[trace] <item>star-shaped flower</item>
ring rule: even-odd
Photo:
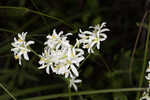
[[[22,56],[22,54],[25,60],[29,60],[28,53],[28,52],[32,52],[31,51],[29,48],[30,45],[35,43],[33,42],[35,41],[27,41],[26,43],[25,39],[27,34],[27,32],[24,33],[23,31],[22,34],[18,33],[18,39],[14,38],[14,42],[10,44],[15,48],[13,48],[10,50],[14,52],[15,59],[19,59],[19,63],[21,66],[21,62]]]

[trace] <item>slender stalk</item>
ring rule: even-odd
[[[144,88],[124,88],[122,89],[111,89],[99,90],[87,91],[77,92],[73,92],[72,91],[71,96],[84,95],[91,95],[96,94],[109,93],[124,92],[129,92],[142,91],[146,89]],[[62,93],[60,94],[56,94],[44,96],[34,97],[22,99],[23,100],[42,100],[51,99],[55,99],[61,97],[67,97],[70,95],[67,93]]]
[[[67,23],[63,20],[53,16],[48,15],[44,13],[30,9],[29,8],[21,7],[7,6],[0,6],[0,9],[10,9],[23,10],[27,12],[29,12],[39,15],[47,17],[58,21],[66,25],[71,28],[72,28],[70,24]]]
[[[139,87],[141,87],[142,86],[144,78],[144,74],[146,66],[147,61],[148,49],[149,40],[150,32],[150,20],[148,26],[148,30],[147,37],[145,47],[144,58],[144,62],[143,63],[141,75],[140,74]],[[136,100],[139,100],[140,96],[140,92],[138,92],[137,95]]]
[[[68,90],[69,100],[73,100],[71,98],[71,88],[69,87],[69,83],[68,85]]]
[[[1,31],[12,33],[17,33],[17,32],[10,30],[2,28],[0,28],[0,32]]]
[[[31,0],[31,1],[33,5],[36,9],[37,10],[39,11],[39,9],[35,2],[33,1],[35,0]],[[50,28],[50,26],[48,24],[46,19],[42,16],[41,17],[42,19],[46,25]]]
[[[0,82],[0,86],[10,97],[14,100],[18,100],[5,88]]]
[[[44,86],[46,85],[42,86],[32,87],[30,88],[17,90],[12,93],[15,97],[28,95],[29,93],[29,95],[38,91],[39,92],[50,90],[61,89],[59,88],[63,89],[65,84],[64,84],[60,83],[62,84],[54,84],[48,85]],[[0,95],[0,100],[6,100],[4,98],[7,96],[4,94],[2,95]]]
[[[133,50],[131,57],[131,59],[129,65],[129,79],[132,84],[132,67],[134,59],[134,57],[136,50],[137,46],[140,36],[142,29],[142,27],[144,23],[144,21],[148,14],[147,10],[144,14],[144,15],[140,24],[137,36],[135,42]]]
[[[37,56],[41,58],[39,54],[37,53],[29,46],[28,48]]]
[[[87,59],[92,55],[90,54],[88,54],[85,59],[81,62],[80,66],[82,66]]]

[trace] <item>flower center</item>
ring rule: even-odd
[[[70,65],[73,63],[69,60],[67,60],[67,63]]]
[[[23,53],[26,51],[23,49],[20,51]]]
[[[52,35],[52,39],[56,39],[56,36]]]
[[[17,55],[15,55],[14,58],[17,59],[20,57]]]
[[[24,40],[20,39],[19,38],[18,42],[22,42]]]
[[[94,41],[97,42],[98,42],[98,38],[95,38]]]
[[[88,48],[89,48],[89,44],[87,44],[83,47]]]

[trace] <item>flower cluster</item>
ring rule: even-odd
[[[40,65],[41,66],[37,68],[40,69],[46,69],[46,73],[49,74],[52,72],[59,75],[63,75],[65,78],[69,79],[69,88],[74,87],[74,88],[77,92],[77,88],[76,83],[79,83],[83,81],[79,79],[76,78],[80,76],[79,75],[78,69],[80,68],[80,63],[85,59],[84,55],[84,51],[83,48],[86,49],[88,49],[88,53],[94,53],[93,47],[94,48],[96,45],[97,49],[100,49],[100,42],[105,40],[107,37],[107,35],[103,33],[106,31],[109,31],[109,29],[105,28],[106,23],[102,23],[102,25],[91,26],[88,28],[92,28],[92,31],[81,31],[81,28],[79,31],[79,39],[76,39],[76,43],[74,45],[70,44],[70,40],[69,42],[68,37],[70,35],[72,35],[72,33],[63,34],[63,31],[60,31],[58,34],[55,29],[54,29],[52,34],[49,34],[47,37],[47,41],[43,44],[45,45],[42,55],[38,54],[38,57],[40,57],[39,63]],[[27,53],[31,51],[30,47],[29,46],[34,43],[34,41],[30,41],[26,42],[25,39],[27,33],[21,33],[23,34],[18,34],[19,39],[14,38],[14,43],[12,43],[13,49],[11,49],[14,53],[16,59],[19,59],[19,63],[21,66],[21,56],[23,55],[25,60],[29,60],[28,54]]]
[[[149,60],[149,65],[147,69],[146,70],[147,76],[145,76],[146,80],[148,81],[149,85],[146,90],[145,92],[144,90],[143,96],[139,99],[142,100],[150,100],[150,95],[149,97],[150,89],[150,62]]]
[[[10,50],[14,52],[14,55],[15,59],[19,59],[19,63],[21,66],[21,57],[23,54],[23,56],[25,60],[29,60],[28,53],[29,52],[31,51],[29,48],[30,45],[35,43],[33,42],[35,41],[30,41],[26,42],[25,40],[27,33],[27,32],[24,33],[23,31],[21,35],[19,32],[18,37],[18,39],[14,38],[14,41],[11,45],[15,48],[13,48]]]
[[[48,35],[47,38],[48,39],[44,44],[46,45],[44,49],[44,51],[41,56],[40,54],[41,60],[40,58],[39,64],[42,65],[38,68],[41,69],[46,68],[46,71],[49,75],[50,71],[50,70],[55,73],[59,75],[63,75],[66,77],[64,78],[74,79],[79,76],[79,74],[78,70],[80,62],[84,59],[84,51],[81,49],[77,47],[78,41],[78,39],[74,46],[70,44],[66,37],[73,34],[69,33],[65,35],[64,36],[62,31],[57,34],[55,28],[52,35]],[[72,84],[73,81],[69,82]],[[74,89],[77,90],[77,88]]]
[[[95,29],[91,32],[92,31],[82,31],[80,28],[80,33],[82,34],[79,34],[79,36],[81,39],[80,38],[80,43],[84,44],[83,45],[83,49],[84,48],[88,49],[88,53],[94,53],[93,49],[92,49],[96,44],[97,49],[100,49],[100,42],[105,40],[107,37],[107,35],[103,33],[110,30],[107,28],[105,28],[106,24],[104,21],[101,26],[99,25],[93,26],[95,27],[91,26],[89,28]]]

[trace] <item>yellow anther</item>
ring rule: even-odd
[[[89,47],[88,43],[86,46],[85,44],[85,48],[89,48]]]
[[[56,36],[52,35],[52,39],[56,39]]]
[[[56,66],[54,66],[54,68],[55,70],[61,67],[58,65]]]
[[[98,38],[96,38],[93,40],[97,42],[98,40]]]
[[[41,57],[40,60],[43,61],[44,61],[44,58]]]
[[[20,51],[23,53],[26,51],[23,49]]]
[[[54,67],[54,71],[55,70],[58,68]]]
[[[23,40],[22,39],[18,39],[18,42],[22,42]]]
[[[69,64],[71,64],[73,63],[69,60],[67,60],[68,65]]]
[[[73,58],[75,56],[73,52],[72,55]]]
[[[48,60],[42,57],[41,56],[40,60],[46,62],[48,62]]]
[[[65,54],[62,58],[63,59],[67,57]]]
[[[147,69],[150,69],[150,67],[149,65]]]
[[[98,32],[95,31],[92,33],[96,34]]]
[[[17,59],[20,57],[17,55],[15,55],[14,58]]]

